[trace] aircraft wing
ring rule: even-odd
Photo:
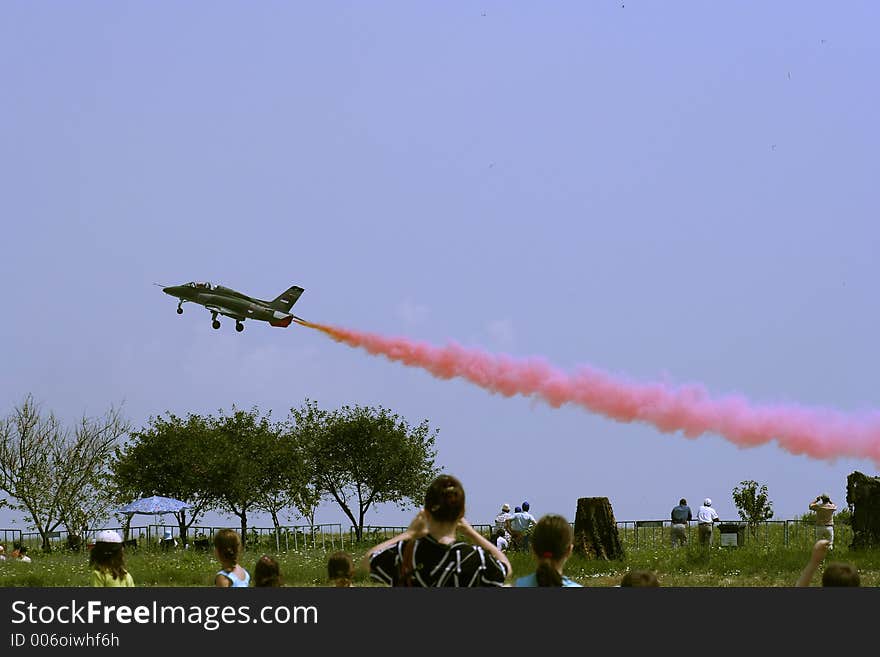
[[[239,320],[246,319],[241,314],[234,310],[230,309],[224,307],[211,304],[204,307],[213,312]]]

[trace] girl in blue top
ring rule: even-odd
[[[582,587],[578,583],[563,575],[563,569],[566,562],[573,552],[573,533],[570,525],[566,519],[556,514],[547,514],[538,521],[531,534],[531,549],[537,560],[537,567],[535,572],[516,580],[514,586],[519,587]]]
[[[242,544],[238,533],[231,529],[223,529],[216,534],[214,540],[215,554],[223,568],[215,574],[214,585],[217,587],[249,587],[250,575],[239,563],[242,550]]]

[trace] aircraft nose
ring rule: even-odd
[[[163,292],[167,294],[172,295],[174,294],[175,286],[168,286],[170,287],[165,287],[163,288]]]

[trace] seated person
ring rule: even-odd
[[[171,549],[176,548],[178,544],[177,540],[173,536],[171,530],[165,530],[163,536],[163,537],[160,541],[160,546],[164,549]]]

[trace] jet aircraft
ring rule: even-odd
[[[217,315],[223,315],[235,319],[236,331],[244,331],[244,320],[249,319],[265,321],[276,327],[288,327],[294,319],[305,321],[289,312],[304,290],[298,286],[292,286],[272,301],[268,301],[248,296],[230,288],[206,282],[191,282],[180,285],[163,286],[163,292],[179,299],[177,313],[183,314],[183,302],[193,302],[202,305],[211,312],[213,329],[219,329],[221,325]]]

